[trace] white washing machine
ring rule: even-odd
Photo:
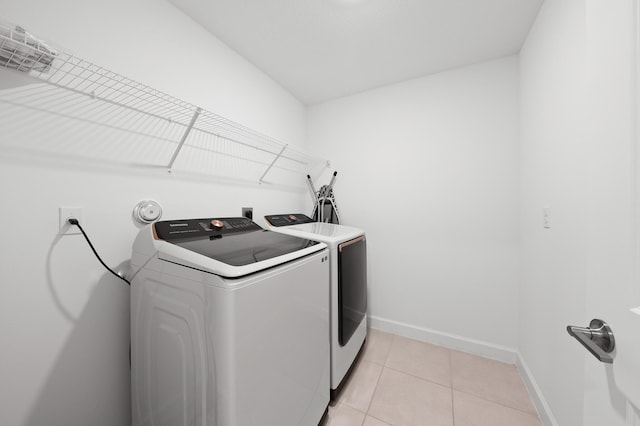
[[[328,289],[325,282],[329,279],[328,251],[324,244],[265,230],[247,218],[223,218],[163,221],[142,228],[134,243],[132,261],[134,274],[131,284],[131,338],[132,412],[133,426],[250,426],[317,425],[326,413],[329,400],[330,361]]]
[[[331,367],[331,399],[334,400],[345,381],[351,368],[362,349],[367,335],[367,273],[365,232],[361,229],[335,224],[316,222],[302,214],[282,214],[265,216],[266,223],[275,231],[325,243],[329,247],[331,271],[328,284],[330,289]]]

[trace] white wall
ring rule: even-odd
[[[516,348],[518,269],[518,138],[518,62],[516,57],[508,57],[382,88],[310,107],[308,114],[308,139],[315,149],[322,148],[338,175],[335,191],[344,224],[365,228],[368,236],[369,288],[369,312],[377,327],[445,344],[481,350],[490,355],[499,357]],[[321,184],[330,179],[326,174]]]
[[[590,153],[585,130],[586,76],[586,9],[584,1],[546,1],[543,6],[520,54],[521,162],[522,190],[521,199],[522,279],[519,307],[519,350],[559,425],[583,425],[583,369],[584,349],[567,335],[565,326],[585,320],[588,223],[587,219],[588,163]],[[542,225],[542,207],[551,207],[551,229],[544,229]]]
[[[24,131],[7,120],[5,113],[0,151],[1,222],[5,225],[1,241],[0,339],[3,343],[0,355],[0,423],[4,425],[42,425],[53,426],[86,425],[127,425],[130,417],[129,364],[129,287],[104,271],[79,235],[58,237],[58,206],[80,206],[84,208],[83,224],[107,264],[125,267],[138,228],[131,218],[131,209],[138,200],[150,197],[163,203],[166,218],[238,215],[242,206],[253,206],[257,217],[270,213],[301,210],[306,194],[303,190],[196,179],[183,179],[158,171],[148,171],[125,167],[95,166],[20,152],[22,147],[63,147],[66,141],[54,136]],[[36,0],[3,0],[2,16],[84,58],[179,97],[289,143],[304,141],[305,107],[266,76],[164,1]],[[0,70],[0,86],[23,89],[28,81],[9,71]],[[110,141],[88,136],[85,142],[90,147],[108,148]],[[5,90],[0,90],[0,108],[13,114],[14,110],[6,101]],[[39,128],[35,118],[28,127]],[[11,139],[11,150],[3,144]]]

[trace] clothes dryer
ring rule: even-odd
[[[265,230],[246,218],[208,218],[158,222],[142,229],[134,242],[132,263],[134,274],[131,284],[132,404],[134,426],[179,425],[218,426],[291,425],[317,425],[325,414],[329,401],[329,291],[326,285],[329,275],[328,251],[325,244]]]
[[[346,381],[349,372],[362,349],[367,335],[367,271],[366,236],[363,230],[347,226],[328,223],[316,222],[302,214],[265,215],[265,221],[273,231],[325,243],[328,247],[331,270],[328,285],[330,289],[331,368],[331,400],[335,398]]]

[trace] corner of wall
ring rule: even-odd
[[[534,404],[539,417],[543,425],[548,426],[558,426],[558,423],[553,414],[549,405],[546,400],[531,371],[524,360],[522,354],[518,352],[516,355],[516,365],[524,382],[526,388]]]

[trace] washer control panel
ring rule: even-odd
[[[232,218],[213,218],[160,221],[153,224],[154,232],[158,239],[168,241],[185,238],[212,237],[242,232],[261,230],[263,229],[248,218],[240,217]]]
[[[294,214],[287,214],[271,215],[265,216],[265,220],[272,226],[277,227],[293,225],[314,222],[311,218],[303,214],[296,213]]]

